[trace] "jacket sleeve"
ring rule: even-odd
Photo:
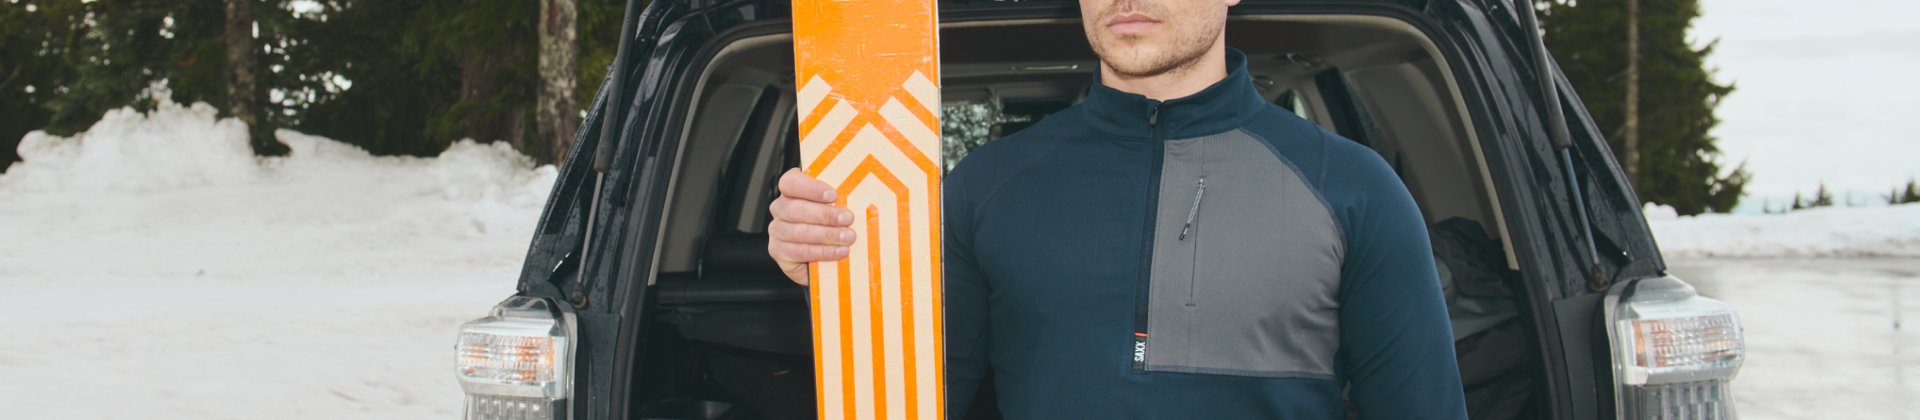
[[[948,419],[963,420],[989,368],[987,358],[987,302],[989,291],[985,278],[978,268],[972,252],[972,208],[966,199],[965,186],[961,176],[949,176],[943,185],[942,220],[943,273],[944,293],[943,299],[946,348],[946,382]]]
[[[1341,207],[1347,242],[1340,295],[1341,362],[1359,419],[1466,419],[1466,409],[1447,314],[1424,221],[1408,191],[1392,170],[1375,156],[1365,156],[1364,163],[1347,168],[1347,176],[1329,177],[1344,185],[1328,187],[1357,193],[1353,202]]]

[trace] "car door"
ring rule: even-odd
[[[1740,365],[1739,323],[1730,306],[1698,296],[1682,281],[1665,275],[1665,267],[1630,186],[1592,119],[1558,68],[1535,52],[1537,35],[1523,25],[1528,3],[1499,0],[1462,0],[1439,12],[1468,58],[1480,109],[1476,124],[1495,138],[1486,149],[1495,182],[1504,197],[1502,207],[1513,233],[1537,345],[1541,347],[1546,400],[1551,418],[1650,418],[1679,411],[1700,416],[1723,416],[1731,398],[1724,385]],[[1564,119],[1568,154],[1562,155],[1551,134],[1555,127],[1549,116]],[[1651,358],[1689,361],[1650,368],[1634,366]],[[1634,341],[1647,339],[1684,344],[1651,349]],[[1557,95],[1545,95],[1547,86]]]
[[[567,160],[537,230],[519,281],[520,295],[564,302],[577,322],[573,335],[571,418],[590,419],[628,418],[631,385],[637,376],[631,365],[641,343],[640,325],[645,325],[645,291],[652,261],[666,183],[674,142],[663,141],[669,121],[683,113],[685,98],[676,82],[689,65],[688,56],[712,36],[708,12],[679,1],[653,1],[632,22],[630,47],[613,67],[627,72],[610,71],[575,140],[576,146]]]

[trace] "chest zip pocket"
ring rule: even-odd
[[[1195,307],[1195,287],[1198,282],[1198,275],[1197,270],[1200,262],[1199,258],[1200,250],[1198,240],[1198,232],[1193,230],[1206,190],[1206,176],[1201,176],[1197,181],[1195,193],[1193,200],[1178,238],[1179,241],[1186,241],[1191,232],[1194,241],[1191,246],[1191,261],[1189,269],[1187,298],[1185,302],[1186,307],[1191,308]]]

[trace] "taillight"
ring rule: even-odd
[[[455,348],[456,372],[466,396],[465,418],[471,420],[563,419],[568,417],[575,321],[570,307],[555,304],[544,298],[516,296],[497,304],[489,316],[466,323],[461,328]]]
[[[1743,338],[1738,316],[1732,306],[1723,302],[1698,296],[1693,287],[1675,277],[1667,276],[1617,284],[1608,294],[1605,306],[1608,332],[1612,340],[1617,411],[1622,419],[1733,419],[1735,415],[1730,384],[1743,362]]]

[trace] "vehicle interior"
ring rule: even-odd
[[[773,29],[721,35],[707,65],[686,76],[696,86],[692,109],[679,131],[681,145],[659,245],[649,323],[636,401],[647,418],[809,418],[814,416],[810,330],[804,288],[788,282],[766,253],[768,210],[779,174],[798,164],[790,36]],[[1380,153],[1408,184],[1428,223],[1455,333],[1457,353],[1472,419],[1532,418],[1538,406],[1538,351],[1526,316],[1508,238],[1465,104],[1439,51],[1413,25],[1383,17],[1315,15],[1311,16],[1235,16],[1228,26],[1228,44],[1245,51],[1257,86],[1270,101]],[[941,37],[945,156],[950,166],[973,147],[1006,136],[1080,100],[1099,65],[1086,45],[1078,20],[1028,20],[944,25]],[[996,418],[990,391],[983,391],[971,418]]]

